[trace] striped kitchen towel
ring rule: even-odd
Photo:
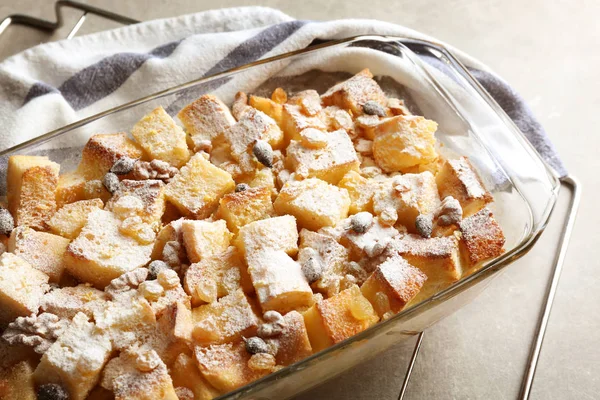
[[[427,36],[399,25],[369,20],[345,20],[318,22],[296,20],[276,10],[260,7],[243,7],[204,12],[173,18],[151,21],[73,39],[39,45],[12,57],[0,63],[0,123],[3,129],[0,139],[0,150],[4,149],[83,118],[164,89],[202,77],[209,76],[263,58],[303,48],[318,40],[328,40],[368,34],[389,35],[430,40]],[[504,109],[552,167],[562,176],[566,171],[544,131],[523,100],[515,91],[483,64],[461,52],[448,46]]]

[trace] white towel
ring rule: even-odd
[[[303,48],[318,40],[328,40],[368,34],[389,35],[431,40],[432,38],[402,26],[373,20],[343,20],[320,22],[296,20],[276,10],[260,7],[244,7],[216,10],[172,18],[151,21],[99,33],[36,46],[0,63],[0,122],[3,131],[0,137],[0,151],[83,118],[164,89],[202,77],[207,76],[263,58]],[[544,131],[520,96],[483,64],[446,44],[504,109],[548,163],[562,176],[566,171]]]

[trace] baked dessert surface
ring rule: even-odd
[[[60,166],[46,157],[11,156],[7,173],[8,203],[0,211],[0,398],[88,399],[211,399],[242,386],[344,340],[434,294],[480,268],[485,261],[503,254],[504,235],[491,210],[493,199],[469,158],[446,159],[438,153],[437,122],[410,113],[401,99],[388,98],[367,69],[321,94],[312,89],[290,94],[278,87],[269,98],[239,92],[231,108],[212,94],[203,95],[172,117],[161,106],[151,111],[126,133],[102,133],[92,136],[82,152],[80,165],[74,172],[60,172]]]

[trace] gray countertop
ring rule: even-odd
[[[581,207],[542,353],[532,395],[534,399],[595,399],[600,391],[600,318],[597,307],[600,302],[600,291],[595,287],[600,277],[600,213],[593,211],[596,196],[600,195],[600,183],[598,179],[600,138],[592,117],[600,106],[600,25],[596,22],[600,11],[600,2],[583,0],[576,2],[537,0],[441,1],[393,1],[371,0],[367,2],[305,0],[301,2],[270,0],[261,3],[302,19],[373,18],[401,24],[434,36],[463,50],[487,64],[509,82],[524,96],[548,131],[571,173],[580,179],[584,189]],[[486,291],[472,303],[428,330],[407,393],[407,399],[512,399],[517,396],[546,286],[569,193],[565,189],[547,230],[531,252],[494,280]],[[331,381],[302,395],[297,399],[393,399],[397,397],[415,341],[411,339],[398,345],[379,358],[369,361]],[[203,0],[88,0],[87,3],[141,20],[173,16],[220,7],[246,5],[242,0],[223,0],[217,3]],[[53,19],[53,0],[0,0],[0,16],[18,12]],[[0,54],[2,58],[26,47],[49,39],[47,35],[12,26],[3,39]],[[80,33],[87,33],[119,26],[91,17]],[[69,19],[73,25],[80,13],[69,10]],[[65,37],[68,28],[54,34],[51,38]]]

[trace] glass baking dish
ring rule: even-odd
[[[128,131],[135,122],[156,106],[162,105],[173,117],[185,105],[205,93],[213,93],[230,104],[236,92],[265,93],[278,86],[290,91],[314,88],[321,90],[365,68],[369,68],[377,78],[384,91],[404,99],[410,110],[438,122],[437,138],[440,143],[439,151],[446,156],[467,155],[496,199],[492,209],[506,236],[505,254],[484,264],[481,269],[431,297],[404,310],[392,318],[338,344],[243,387],[224,395],[220,399],[256,399],[287,398],[306,390],[385,350],[398,341],[421,331],[455,311],[478,295],[500,271],[526,253],[535,242],[545,227],[558,195],[559,181],[519,130],[491,97],[473,78],[457,59],[441,46],[431,42],[396,37],[362,36],[327,43],[260,61],[209,77],[196,80],[129,103],[74,123],[0,153],[0,195],[5,196],[7,159],[12,154],[44,155],[61,164],[61,172],[68,172],[77,166],[83,146],[92,134]]]

